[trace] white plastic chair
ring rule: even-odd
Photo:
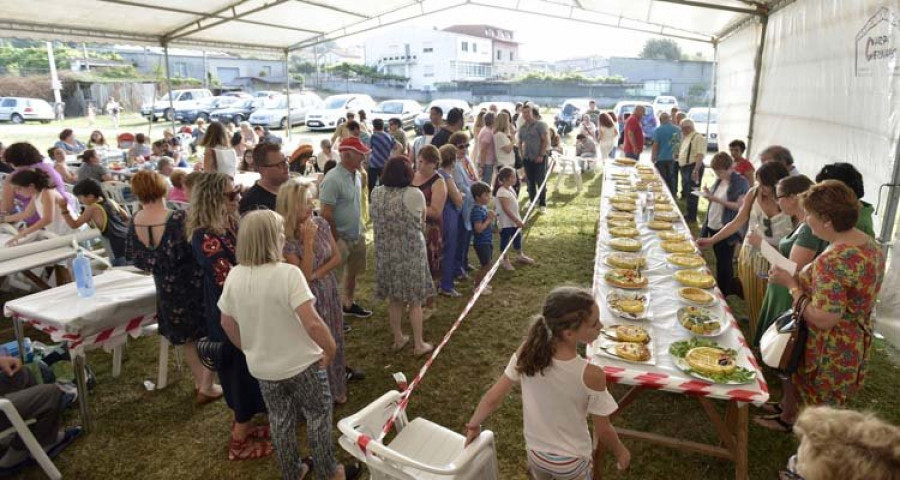
[[[101,188],[105,196],[109,198],[125,208],[133,215],[139,209],[139,204],[133,201],[133,196],[131,192],[131,187],[129,183],[118,181],[101,182]]]
[[[389,391],[357,413],[338,422],[338,428],[342,434],[339,440],[340,446],[359,460],[366,463],[372,480],[400,479],[405,480],[496,480],[499,476],[493,433],[485,430],[469,447],[464,447],[465,437],[458,433],[421,418],[409,422],[405,414],[400,415],[395,424],[398,433],[388,446],[376,440],[384,425],[396,407],[401,397],[399,391]],[[364,435],[371,438],[364,451],[359,445],[359,440]]]
[[[559,186],[563,176],[567,174],[575,177],[577,192],[580,193],[582,189],[582,183],[580,163],[581,158],[577,157],[564,155],[560,155],[557,151],[552,154],[556,162],[557,178],[555,185],[555,191],[559,192]]]
[[[190,146],[194,143],[194,138],[192,134],[188,133],[180,133],[175,136],[179,140],[179,144],[181,151],[189,155],[191,152]]]
[[[62,475],[27,426],[36,422],[32,419],[26,421],[22,418],[10,400],[4,398],[0,398],[0,408],[9,420],[12,426],[1,432],[0,433],[0,438],[4,438],[13,433],[17,433],[29,451],[32,457],[38,464],[49,478],[55,480],[61,479]]]

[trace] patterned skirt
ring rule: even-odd
[[[749,332],[756,332],[763,301],[768,284],[768,280],[759,275],[767,275],[770,266],[768,261],[753,247],[746,243],[741,246],[738,264],[738,276],[742,284],[744,299],[747,305],[749,317]]]

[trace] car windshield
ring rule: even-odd
[[[286,101],[286,97],[282,96],[278,96],[280,97],[270,98],[266,99],[263,105],[263,108],[272,109],[283,109],[287,108]]]
[[[240,99],[236,97],[224,97],[222,98],[216,99],[213,103],[216,107],[221,108],[231,105],[237,102]]]
[[[568,116],[574,115],[580,110],[579,107],[571,103],[566,103],[568,104],[565,104],[562,110],[562,114]]]
[[[658,98],[655,103],[659,104],[663,104],[667,105],[671,104],[675,104],[677,103],[675,99],[671,98]]]
[[[717,112],[713,112],[709,117],[706,111],[697,111],[691,113],[690,116],[691,120],[696,124],[701,123],[717,123]]]
[[[442,109],[445,117],[450,109],[455,108],[460,108],[466,110],[465,106],[458,102],[448,101],[435,101],[430,104],[429,108],[436,106]]]
[[[373,112],[377,113],[398,114],[403,112],[403,104],[400,102],[382,102],[376,106]]]
[[[324,109],[331,110],[343,108],[347,102],[348,97],[330,97],[326,99],[322,108]]]

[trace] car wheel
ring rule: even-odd
[[[167,121],[172,121],[174,118],[174,111],[171,109],[166,109],[164,113],[164,119]]]
[[[287,128],[287,120],[286,118],[282,118],[280,122],[279,127],[282,130],[286,130]]]
[[[237,124],[236,125],[241,123],[243,121],[243,117],[240,115],[235,115],[232,119],[233,123]]]
[[[48,120],[40,120],[40,123],[43,124],[48,124],[52,121]]]
[[[10,118],[10,121],[14,124],[20,124],[24,123],[24,119],[21,115],[17,113],[13,113]]]

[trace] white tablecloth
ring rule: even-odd
[[[5,316],[18,318],[51,335],[54,341],[68,341],[72,349],[79,353],[86,346],[94,345],[113,346],[123,339],[125,334],[138,335],[141,326],[155,322],[156,308],[156,291],[153,277],[121,270],[112,270],[94,277],[95,295],[89,298],[78,298],[76,286],[72,283],[23,297],[6,303],[4,309]]]
[[[676,366],[668,352],[669,347],[674,341],[690,339],[692,335],[679,324],[676,317],[678,309],[687,305],[677,294],[677,290],[683,286],[674,279],[673,275],[676,270],[664,260],[668,254],[661,249],[658,234],[646,226],[647,219],[640,208],[646,201],[647,192],[640,192],[639,209],[634,215],[643,245],[642,253],[647,259],[647,266],[642,272],[649,280],[649,286],[641,291],[650,293],[650,321],[629,322],[615,316],[606,306],[606,294],[615,288],[605,283],[604,274],[612,268],[604,263],[605,256],[615,251],[609,247],[610,237],[606,217],[611,209],[609,198],[615,194],[615,182],[612,173],[631,173],[633,182],[637,181],[636,169],[619,167],[608,162],[605,172],[594,271],[593,290],[601,309],[601,320],[605,325],[631,323],[648,327],[653,340],[655,365],[638,364],[597,354],[593,345],[589,345],[587,351],[591,361],[604,367],[608,379],[617,383],[646,386],[652,388],[729,400],[733,399],[760,404],[768,400],[768,386],[731,312],[718,289],[714,289],[718,304],[710,309],[722,314],[729,327],[719,336],[711,339],[722,345],[738,351],[738,364],[757,372],[755,381],[741,385],[720,385],[697,379],[686,374]],[[690,232],[682,220],[676,223],[676,231],[684,233],[690,238]],[[657,191],[655,195],[666,199],[675,205],[666,189],[661,193]]]

